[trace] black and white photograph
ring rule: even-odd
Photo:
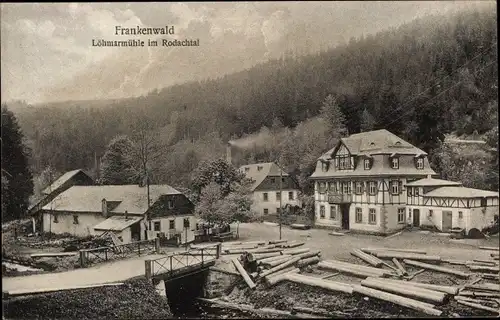
[[[500,312],[498,91],[497,2],[492,0],[423,1],[247,1],[169,2],[2,2],[0,8],[2,295],[2,320],[27,319],[232,319],[427,318],[499,318]]]

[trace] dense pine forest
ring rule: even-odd
[[[124,135],[131,136],[145,128],[155,134],[157,144],[162,150],[150,165],[154,181],[186,188],[191,173],[201,161],[223,157],[227,140],[236,140],[233,152],[235,164],[253,161],[277,161],[295,175],[307,193],[309,186],[305,178],[310,174],[316,159],[335,144],[341,126],[347,134],[374,129],[385,128],[429,152],[431,156],[448,152],[447,162],[433,158],[434,168],[444,176],[458,178],[464,181],[463,172],[455,168],[450,169],[449,159],[455,157],[466,164],[474,160],[474,154],[463,156],[452,154],[454,150],[445,149],[442,143],[445,134],[453,133],[459,136],[475,134],[488,137],[488,146],[481,161],[487,164],[477,167],[483,171],[479,177],[468,179],[472,186],[493,189],[498,188],[498,168],[494,173],[493,164],[498,162],[498,152],[488,153],[491,148],[498,148],[497,16],[494,8],[466,11],[450,16],[428,16],[391,30],[351,40],[347,44],[312,55],[300,57],[289,53],[281,59],[269,61],[244,71],[218,78],[172,86],[137,98],[100,102],[73,102],[11,108],[15,111],[31,153],[30,159],[35,177],[50,166],[58,172],[79,168],[94,169],[96,160],[105,154],[107,146],[113,138]],[[333,115],[341,122],[335,128],[327,118]],[[341,113],[329,110],[324,104],[337,106]]]

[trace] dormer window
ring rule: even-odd
[[[345,166],[346,162],[345,164],[346,160],[345,162],[346,159],[342,157],[342,158],[339,159],[339,169],[341,170],[345,169]]]
[[[395,157],[394,157],[392,158],[391,159],[391,167],[394,169],[399,169],[399,158]]]
[[[259,171],[260,171],[264,168],[262,166],[258,166],[257,169]]]
[[[364,170],[370,170],[371,168],[371,163],[370,159],[364,159]]]
[[[416,162],[416,168],[421,170],[424,169],[424,158],[418,158]]]

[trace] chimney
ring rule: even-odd
[[[102,201],[102,212],[103,216],[107,218],[108,214],[108,207],[106,199],[103,198]]]
[[[231,143],[228,141],[226,148],[226,160],[228,164],[232,164],[231,147]]]

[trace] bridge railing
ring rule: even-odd
[[[85,267],[90,265],[96,263],[125,258],[132,256],[144,254],[148,254],[152,252],[159,252],[160,246],[158,237],[154,239],[137,241],[115,246],[110,246],[88,249],[79,250],[80,256],[80,266]]]
[[[172,253],[167,256],[153,260],[145,260],[145,273],[147,278],[149,278],[162,274],[172,275],[174,271],[182,269],[191,266],[202,266],[208,262],[212,262],[220,257],[221,249],[221,243],[190,249],[189,251]]]

